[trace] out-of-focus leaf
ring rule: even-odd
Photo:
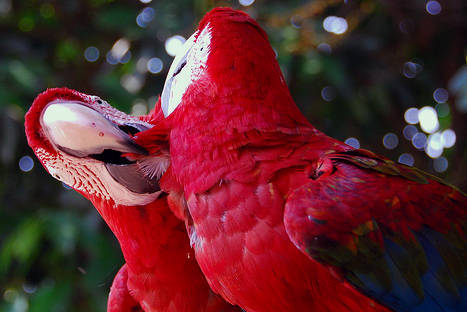
[[[79,223],[81,223],[80,216],[67,211],[63,211],[46,216],[46,224],[48,225],[46,228],[47,234],[49,238],[55,245],[58,250],[65,254],[71,254],[74,250],[76,246],[79,233]]]
[[[56,282],[52,280],[46,280],[39,288],[35,294],[31,298],[30,303],[30,307],[29,312],[40,312],[47,311],[56,312],[69,311],[71,307],[69,302],[71,295],[71,286],[69,282]]]
[[[38,242],[40,241],[43,230],[41,222],[39,220],[32,218],[28,218],[12,233],[9,236],[5,241],[0,252],[0,272],[4,273],[9,267],[12,261],[17,261],[23,265],[28,265],[31,259],[38,249]]]
[[[72,62],[76,61],[76,59],[79,53],[79,48],[76,42],[72,40],[65,40],[67,41],[60,42],[57,47],[56,53],[56,57],[60,62],[65,63]]]
[[[131,7],[116,5],[115,6],[107,8],[103,10],[96,16],[96,20],[97,24],[100,28],[115,31],[115,30],[126,31],[130,28],[136,28],[135,20],[137,15],[137,8]]]
[[[9,71],[12,77],[20,84],[21,84],[23,88],[29,89],[33,88],[37,82],[34,73],[27,67],[26,67],[24,63],[18,60],[14,60],[9,63]]]

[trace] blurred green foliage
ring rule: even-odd
[[[179,0],[163,1],[110,0],[24,0],[20,1],[0,0],[0,184],[0,311],[104,311],[109,287],[123,260],[116,241],[91,205],[79,195],[48,176],[27,146],[23,126],[23,116],[37,94],[49,87],[66,86],[86,93],[98,95],[125,112],[144,113],[152,108],[159,93],[172,58],[166,52],[164,45],[171,36],[180,35],[186,38],[191,34],[200,18],[212,7],[225,5],[243,9],[256,18],[268,33],[293,96],[302,110],[317,128],[338,139],[357,138],[362,146],[397,160],[402,153],[411,154],[417,167],[432,172],[434,161],[423,150],[418,150],[401,134],[405,126],[404,113],[409,107],[433,106],[438,110],[441,130],[452,128],[457,136],[456,145],[444,150],[443,156],[450,163],[446,171],[437,174],[465,190],[467,186],[466,151],[467,71],[466,67],[467,27],[466,4],[460,0],[439,0],[442,9],[439,14],[429,14],[426,1],[378,0],[253,1],[251,6],[241,6],[238,1]],[[345,17],[349,27],[341,36],[323,30],[323,20],[328,16]],[[113,60],[108,55],[117,41],[122,38],[130,46],[121,59]],[[449,91],[447,106],[437,106],[432,94],[438,87]],[[398,145],[392,149],[384,148],[382,138],[388,131],[398,135]],[[162,61],[163,68],[157,75],[147,71],[147,60],[156,57]],[[35,166],[29,171],[21,171],[18,164],[24,155],[33,157]],[[95,47],[99,54],[85,59],[87,47]]]

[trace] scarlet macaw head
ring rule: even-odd
[[[64,88],[56,88],[45,91],[36,98],[25,117],[25,127],[29,145],[49,173],[54,177],[70,186],[81,193],[90,200],[96,199],[111,202],[117,205],[143,205],[153,201],[161,194],[158,182],[160,175],[146,172],[141,164],[124,155],[131,154],[146,155],[147,151],[133,141],[132,136],[140,132],[152,128],[151,124],[117,110],[111,106],[105,101],[96,96],[91,96],[72,90]],[[163,172],[168,165],[168,160],[159,162]]]
[[[277,62],[275,53],[269,43],[267,35],[255,21],[245,13],[228,8],[216,8],[205,15],[197,30],[185,43],[180,51],[176,56],[170,68],[161,97],[162,103],[162,109],[166,117],[170,115],[177,109],[185,111],[190,110],[186,105],[190,102],[198,102],[196,110],[203,106],[207,108],[219,98],[227,98],[230,94],[234,94],[236,98],[245,99],[233,105],[248,105],[252,106],[259,101],[267,102],[266,99],[272,88],[280,89],[275,91],[285,90],[285,95],[290,95]]]

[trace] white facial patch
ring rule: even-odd
[[[209,24],[207,24],[197,38],[195,43],[195,36],[197,35],[198,31],[193,34],[185,43],[183,47],[176,56],[169,70],[161,97],[161,106],[165,117],[169,116],[178,106],[180,104],[184,94],[192,82],[198,79],[205,70],[210,51],[211,35],[211,29]]]
[[[153,165],[155,172],[146,179],[145,173],[149,168],[137,169],[138,163],[118,163],[118,158],[109,161],[92,157],[92,155],[103,155],[103,151],[110,150],[119,153],[132,153],[143,155],[148,152],[133,141],[129,134],[121,130],[119,126],[130,126],[141,131],[153,127],[135,117],[124,114],[98,98],[90,98],[89,103],[63,100],[56,100],[50,103],[44,108],[40,118],[41,130],[57,153],[50,153],[42,148],[36,148],[35,153],[52,176],[79,191],[108,201],[112,200],[115,204],[128,206],[145,205],[157,199],[160,194],[159,188],[156,181],[169,165],[168,158]],[[106,160],[116,156],[102,156]],[[142,174],[133,170],[145,170]]]
[[[94,160],[75,158],[75,157],[58,152],[58,156],[51,155],[42,148],[37,148],[35,153],[42,161],[48,171],[53,177],[78,191],[81,191],[87,194],[93,195],[104,200],[113,200],[116,205],[134,206],[149,204],[158,198],[161,192],[159,191],[153,193],[143,194],[139,194],[132,192],[116,181],[109,173],[105,167],[101,162]]]

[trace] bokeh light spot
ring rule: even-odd
[[[157,74],[161,72],[163,68],[163,63],[161,59],[156,57],[149,59],[149,61],[147,63],[147,69],[150,73],[155,74]]]
[[[434,159],[433,163],[433,167],[436,172],[440,173],[445,172],[448,168],[448,164],[449,166],[448,160],[444,157],[440,157],[436,159]]]
[[[140,57],[136,63],[136,69],[138,72],[143,74],[147,72],[147,65],[148,59],[145,57]]]
[[[423,68],[420,64],[410,61],[409,62],[405,62],[403,66],[402,73],[405,77],[410,79],[415,78],[417,74],[421,72]]]
[[[326,101],[332,101],[336,96],[334,87],[330,86],[325,86],[321,91],[321,97]]]
[[[399,163],[404,164],[408,166],[413,166],[414,164],[414,158],[411,154],[407,153],[404,153],[399,156],[398,161]]]
[[[131,110],[131,114],[134,116],[141,116],[147,114],[148,110],[148,109],[147,105],[145,101],[141,99],[137,99],[133,104]]]
[[[179,35],[176,35],[169,38],[165,41],[165,49],[168,55],[173,56],[175,56],[182,47],[186,40],[185,38]]]
[[[404,20],[399,23],[399,28],[402,33],[407,34],[408,34],[414,30],[414,22],[410,19],[406,19],[408,20]]]
[[[141,13],[143,18],[143,21],[147,23],[148,23],[153,20],[155,14],[155,10],[154,9],[150,7],[147,7],[143,9]]]
[[[425,151],[428,156],[432,158],[437,158],[441,156],[443,152],[443,146],[441,134],[438,132],[433,134],[432,134],[428,137],[426,146],[425,147]]]
[[[13,302],[18,296],[18,291],[16,289],[12,288],[9,288],[5,290],[3,294],[3,299],[7,302]]]
[[[26,172],[28,172],[32,170],[34,166],[34,162],[32,158],[29,156],[24,156],[22,157],[21,157],[18,164],[21,171]]]
[[[143,28],[147,26],[153,19],[155,15],[155,11],[154,9],[150,7],[147,7],[143,9],[137,17],[136,20],[137,25]]]
[[[138,14],[136,18],[136,23],[139,27],[143,28],[147,27],[147,23],[144,22],[142,14]]]
[[[113,58],[118,62],[122,61],[121,60],[129,50],[130,46],[130,44],[129,40],[125,38],[121,38],[115,42],[110,51],[111,54]]]
[[[303,18],[301,16],[297,15],[293,15],[290,19],[291,26],[297,29],[301,28],[302,24],[302,22]]]
[[[433,92],[433,96],[434,100],[438,103],[445,103],[448,99],[449,95],[447,90],[443,88],[438,88]]]
[[[248,6],[252,5],[255,1],[256,0],[239,0],[239,4],[243,6]]]
[[[317,47],[318,51],[319,51],[325,54],[330,54],[332,53],[332,49],[330,45],[327,43],[320,43]]]
[[[28,283],[24,283],[23,282],[22,287],[25,293],[30,294],[32,294],[36,292],[38,288],[36,285]]]
[[[388,149],[392,149],[396,148],[399,142],[398,136],[396,134],[392,133],[388,133],[384,135],[383,139],[383,143],[384,147]]]
[[[328,32],[340,35],[346,32],[348,28],[348,24],[345,18],[334,16],[329,16],[324,19],[323,24],[323,28]]]
[[[360,144],[359,140],[353,137],[351,137],[347,138],[344,142],[346,144],[352,146],[352,147],[357,149],[360,148]]]
[[[408,125],[404,127],[403,132],[404,137],[408,140],[411,140],[413,137],[418,131],[416,127],[412,125]]]
[[[18,28],[23,32],[28,32],[32,30],[35,26],[35,22],[34,21],[31,17],[27,16],[23,16],[25,17],[20,18],[18,24]]]
[[[449,148],[455,145],[456,141],[456,135],[454,131],[450,129],[445,129],[441,134],[441,140],[443,147],[448,148]]]
[[[131,57],[132,56],[131,51],[127,51],[121,58],[119,62],[123,64],[128,63],[130,61]]]
[[[41,5],[40,9],[40,13],[43,18],[48,19],[54,16],[55,14],[55,9],[53,5],[49,3],[45,3]]]
[[[404,118],[407,123],[410,124],[417,124],[419,120],[418,118],[419,110],[416,108],[412,107],[412,108],[407,109],[404,114]]]
[[[87,61],[90,62],[94,62],[98,60],[100,54],[99,49],[93,46],[89,46],[91,47],[86,48],[84,52],[84,56]]]
[[[135,93],[139,91],[143,86],[144,82],[141,76],[139,75],[131,74],[127,74],[122,76],[121,80],[121,84],[127,91],[131,93]]]
[[[312,58],[308,60],[307,60],[303,68],[304,72],[310,75],[312,75],[316,74],[320,72],[322,68],[322,65],[320,61],[316,58]]]
[[[433,107],[429,106],[425,106],[420,109],[418,113],[418,119],[422,130],[427,133],[432,133],[438,130],[439,126],[438,116],[436,111]]]
[[[110,50],[106,55],[106,59],[107,63],[112,64],[110,65],[114,65],[118,63],[119,61],[119,60],[115,58],[111,52]]]
[[[436,15],[440,13],[442,9],[441,4],[437,1],[433,0],[426,2],[426,10],[429,14],[434,15]]]
[[[423,149],[425,146],[427,139],[426,135],[424,133],[418,132],[413,136],[411,141],[412,141],[413,146],[418,149]]]

